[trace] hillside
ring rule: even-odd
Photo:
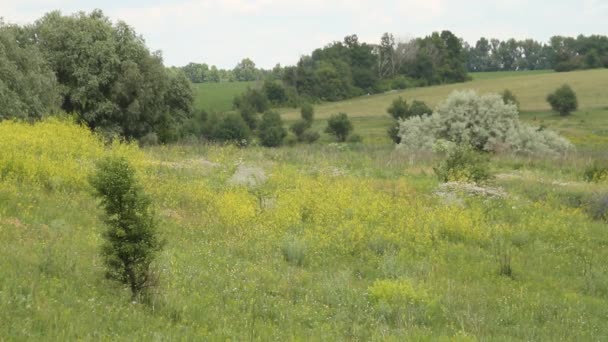
[[[315,127],[321,131],[324,127],[326,118],[333,114],[343,112],[348,114],[352,119],[356,132],[362,136],[366,142],[384,144],[390,142],[386,134],[387,128],[392,122],[386,111],[393,100],[400,96],[408,101],[419,100],[426,102],[431,108],[447,97],[452,91],[472,89],[481,93],[498,92],[509,89],[515,94],[521,104],[522,118],[536,125],[542,125],[552,128],[565,135],[579,145],[591,145],[596,146],[608,143],[608,69],[599,69],[564,73],[556,73],[544,71],[530,72],[499,72],[472,74],[473,81],[462,83],[410,89],[382,94],[366,96],[339,102],[325,103],[315,106],[315,114],[317,121]],[[564,83],[570,84],[577,94],[579,103],[579,110],[565,119],[551,112],[545,96]],[[282,109],[283,118],[291,122],[299,117],[298,109]],[[327,142],[330,137],[324,137]]]
[[[232,109],[232,101],[235,96],[241,94],[249,87],[254,87],[257,82],[226,82],[222,83],[203,83],[193,84],[194,96],[195,100],[194,105],[196,109],[211,112],[224,112]]]
[[[332,103],[325,103],[316,107],[316,118],[326,118],[335,113],[342,112],[348,113],[352,117],[367,117],[386,116],[386,109],[395,98],[401,96],[410,101],[415,99],[426,102],[431,108],[444,99],[454,90],[473,89],[481,93],[498,92],[509,89],[516,95],[521,104],[521,111],[546,111],[550,109],[545,99],[547,94],[563,84],[568,82],[578,95],[580,109],[586,109],[604,107],[608,105],[608,69],[594,70],[560,73],[525,74],[521,76],[516,76],[511,73],[505,73],[504,77],[488,78],[487,73],[485,78],[463,83],[409,89],[402,91],[395,91],[383,94],[366,96],[344,101]],[[298,116],[298,111],[291,109],[287,109],[282,112],[285,118],[292,119]],[[494,73],[499,75],[503,73]]]

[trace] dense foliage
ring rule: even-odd
[[[559,88],[552,93],[547,96],[547,100],[551,106],[553,110],[559,113],[563,116],[568,115],[573,111],[575,111],[578,107],[578,101],[575,93],[569,85],[565,84]]]
[[[269,147],[277,147],[282,145],[284,139],[287,135],[287,130],[283,127],[283,123],[281,117],[277,112],[271,111],[266,111],[262,116],[259,128],[259,134],[260,142],[262,146]]]
[[[317,49],[309,56],[303,56],[295,66],[285,68],[283,79],[286,86],[295,89],[298,96],[315,100],[336,101],[360,95],[388,90],[394,87],[400,89],[405,88],[404,84],[419,85],[460,82],[468,79],[464,65],[465,61],[461,41],[448,30],[440,33],[436,32],[429,36],[406,42],[396,42],[391,34],[384,34],[379,45],[361,43],[356,35],[346,36],[342,42],[335,42],[323,48]],[[400,82],[393,82],[393,80],[403,80]]]
[[[441,182],[460,182],[481,183],[491,178],[491,174],[489,168],[489,157],[475,150],[470,145],[458,145],[456,146],[448,146],[446,156],[433,170]]]
[[[108,135],[119,135],[129,138],[141,138],[153,132],[161,142],[175,141],[179,136],[182,123],[191,116],[193,104],[191,84],[182,73],[167,71],[163,65],[160,53],[151,53],[140,36],[124,22],[112,23],[99,9],[87,14],[82,12],[68,16],[52,11],[30,26],[2,28],[2,40],[11,62],[5,64],[13,79],[22,83],[14,83],[7,95],[20,98],[23,104],[10,106],[14,116],[36,118],[53,111],[57,89],[60,97],[59,105],[63,111],[74,114],[90,128]],[[12,37],[7,31],[15,32]]]
[[[60,101],[56,78],[48,63],[37,47],[26,43],[23,38],[23,33],[20,27],[4,25],[0,18],[0,120],[12,118],[31,120],[39,119],[58,109]]]
[[[472,46],[465,45],[467,60],[466,65],[469,72],[486,71],[531,70],[552,69],[559,71],[568,71],[578,69],[587,69],[608,67],[608,36],[594,35],[586,36],[580,35],[576,37],[553,36],[547,44],[530,39],[522,40],[509,39],[504,41],[493,39],[481,38]]]
[[[469,145],[479,151],[510,151],[518,153],[560,154],[569,150],[572,146],[569,142],[552,131],[535,128],[519,123],[517,107],[513,104],[504,102],[500,95],[485,95],[481,96],[472,91],[459,92],[455,91],[443,103],[439,104],[432,115],[401,120],[399,134],[401,138],[400,147],[411,149],[433,149],[437,142],[443,140],[458,144]]]

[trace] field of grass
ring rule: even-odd
[[[8,340],[224,340],[302,340],[323,341],[482,340],[599,341],[608,340],[608,182],[586,183],[582,173],[593,159],[608,160],[608,96],[604,96],[606,70],[566,74],[583,104],[580,110],[570,117],[560,117],[528,102],[522,120],[564,133],[580,150],[556,159],[505,155],[492,155],[491,168],[495,178],[482,188],[498,192],[501,196],[487,196],[456,185],[452,188],[440,185],[432,170],[440,156],[404,153],[387,142],[385,132],[389,119],[384,113],[371,114],[374,107],[385,108],[395,93],[318,106],[314,129],[322,130],[331,105],[355,110],[357,102],[369,109],[353,117],[355,132],[365,136],[366,144],[318,144],[273,149],[210,145],[160,146],[143,149],[117,142],[108,146],[84,128],[54,119],[33,125],[10,122],[0,124],[0,341]],[[138,178],[152,199],[166,246],[154,266],[161,279],[148,303],[132,302],[128,288],[105,279],[100,249],[104,228],[100,210],[87,181],[99,159],[109,156],[122,156],[136,167]],[[561,78],[548,85],[537,79],[561,74],[543,74],[474,81],[460,86],[486,84],[487,89],[509,83],[520,100],[527,97],[514,87],[541,94],[537,87],[556,88]],[[439,101],[433,90],[447,95],[449,86],[404,91],[403,94],[421,93]]]
[[[552,73],[555,71],[548,69],[550,70],[542,70],[520,71],[510,71],[488,72],[477,72],[469,73],[473,80],[494,79],[509,77],[518,76],[526,76]]]
[[[505,89],[510,89],[516,96],[520,102],[522,111],[547,111],[551,108],[546,101],[546,96],[564,83],[568,83],[578,95],[579,107],[584,109],[605,108],[608,96],[608,69],[593,70],[562,73],[546,73],[531,75],[491,78],[475,80],[469,82],[411,89],[361,97],[339,102],[321,104],[315,107],[317,118],[324,119],[335,113],[345,112],[351,117],[368,117],[387,116],[386,110],[393,100],[400,96],[409,101],[416,100],[424,101],[432,108],[447,97],[453,90],[461,90],[472,89],[482,93],[501,92]],[[286,108],[283,112],[284,117],[290,119],[299,116],[296,110]]]
[[[224,112],[232,109],[232,101],[235,96],[244,92],[249,87],[255,87],[257,82],[225,82],[223,83],[205,83],[193,84],[195,102],[194,104],[196,109],[203,110],[210,112]]]
[[[432,108],[447,97],[452,91],[473,89],[481,93],[501,92],[505,89],[510,89],[516,96],[520,102],[524,120],[543,119],[565,133],[577,135],[593,134],[606,137],[605,132],[608,128],[608,69],[593,70],[562,73],[555,73],[542,71],[534,72],[509,72],[489,73],[483,77],[474,77],[473,81],[462,83],[410,89],[382,94],[361,97],[339,102],[325,103],[315,106],[315,115],[317,119],[325,120],[332,114],[343,112],[348,114],[353,120],[355,128],[368,143],[384,144],[390,142],[385,131],[393,121],[386,112],[392,101],[400,96],[410,102],[414,100],[424,101]],[[564,120],[550,111],[550,107],[546,101],[546,95],[565,83],[569,83],[577,94],[580,110]],[[281,111],[284,119],[290,123],[300,117],[297,109],[288,108]],[[580,122],[586,120],[587,125],[596,126],[589,131],[586,126],[577,132],[566,130],[566,126],[581,126]],[[325,123],[319,122],[318,127],[324,127]],[[590,114],[593,119],[585,120]]]

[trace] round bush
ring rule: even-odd
[[[353,130],[353,126],[351,122],[348,118],[347,114],[343,113],[338,113],[340,114],[335,114],[330,117],[328,121],[328,125],[325,131],[329,134],[334,135],[339,142],[344,142],[348,136],[351,131]]]
[[[495,152],[506,151],[525,154],[536,154],[552,155],[564,153],[573,148],[570,142],[551,131],[539,129],[519,123],[517,107],[513,104],[505,104],[501,96],[494,94],[481,96],[473,91],[456,92],[451,93],[448,99],[440,104],[432,115],[418,116],[400,121],[399,132],[401,139],[399,147],[415,150],[432,150],[438,140],[445,140],[458,144],[468,145],[477,150]]]
[[[576,95],[569,85],[565,84],[552,93],[547,96],[547,100],[551,106],[554,111],[559,112],[561,116],[569,115],[573,111],[575,111],[578,107],[578,103]]]

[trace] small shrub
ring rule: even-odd
[[[408,78],[404,76],[397,76],[392,80],[391,84],[391,88],[401,90],[405,89],[410,88],[413,86],[411,79]]]
[[[251,133],[250,128],[240,115],[236,113],[229,113],[219,120],[219,121],[212,129],[211,138],[218,141],[232,141],[239,142],[249,140]]]
[[[126,159],[119,157],[105,158],[99,163],[97,172],[90,180],[91,184],[95,190],[95,196],[100,198],[102,206],[105,212],[104,221],[108,229],[103,233],[105,240],[102,249],[102,253],[107,269],[107,277],[121,282],[129,286],[133,300],[137,300],[142,292],[155,284],[155,279],[151,270],[151,264],[162,248],[162,244],[157,235],[157,221],[151,210],[151,202],[135,178],[135,170],[131,167]]]
[[[284,239],[281,247],[281,251],[285,261],[292,265],[301,267],[305,265],[306,257],[306,247],[305,243],[296,237],[291,236]]]
[[[309,128],[312,124],[314,120],[314,108],[310,103],[306,103],[302,105],[301,110],[301,118],[307,122],[308,122],[309,126],[308,126]]]
[[[446,159],[440,162],[438,166],[434,167],[434,171],[440,181],[444,182],[457,181],[480,183],[485,181],[491,178],[488,156],[473,150],[471,147],[464,145],[449,148]]]
[[[281,83],[273,81],[265,80],[263,87],[263,92],[266,96],[270,103],[274,105],[282,105],[288,101],[288,97],[286,91],[284,87]]]
[[[551,106],[554,111],[559,112],[561,116],[569,115],[571,112],[576,110],[578,106],[578,103],[576,95],[569,85],[565,84],[562,87],[558,88],[555,92],[548,95],[547,100]]]
[[[296,145],[298,141],[298,139],[294,134],[290,133],[289,132],[284,140],[285,145],[292,147]]]
[[[363,138],[358,134],[352,134],[348,136],[347,141],[349,143],[361,143],[363,142]]]
[[[431,114],[432,111],[424,102],[415,100],[410,107],[405,100],[400,97],[395,99],[387,111],[395,120],[387,131],[388,134],[392,141],[393,141],[397,144],[401,143],[401,138],[399,134],[399,120],[420,116],[427,114]]]
[[[259,129],[259,136],[261,144],[266,147],[277,147],[282,145],[284,139],[287,135],[287,132],[283,126],[282,120],[280,116],[277,112],[270,111],[263,114]]]
[[[516,106],[519,112],[520,107],[520,104],[516,97],[509,89],[505,89],[501,94],[502,99],[505,104],[512,104]]]
[[[596,161],[586,167],[583,176],[584,180],[588,182],[594,182],[599,183],[608,180],[608,163],[605,162],[603,163]]]
[[[590,217],[595,220],[599,220],[603,221],[608,222],[608,194],[597,194],[591,198],[587,207],[587,211]]]
[[[298,139],[299,140],[301,140],[301,137],[304,132],[310,127],[309,123],[305,120],[304,119],[300,119],[294,123],[290,126],[290,131],[294,133]]]
[[[410,116],[409,113],[409,107],[406,100],[405,100],[401,97],[399,97],[393,101],[391,105],[387,110],[387,114],[388,112],[395,120],[408,118]]]
[[[426,115],[428,114],[432,114],[432,109],[426,105],[426,103],[422,101],[414,100],[410,106],[409,109],[409,117]]]
[[[250,129],[251,130],[255,130],[257,127],[259,119],[259,115],[258,114],[253,107],[249,106],[242,106],[238,111],[240,115]]]
[[[234,98],[233,103],[235,109],[240,109],[245,107],[249,107],[253,109],[257,113],[263,113],[269,109],[269,103],[268,99],[266,95],[262,90],[249,88],[245,93],[241,95]]]
[[[335,114],[330,117],[325,132],[335,136],[338,142],[344,142],[350,133],[353,129],[353,126],[346,113],[339,113],[339,114]]]
[[[305,142],[306,143],[311,144],[315,142],[320,139],[320,134],[316,131],[310,129],[306,129],[301,136],[301,141]]]
[[[401,141],[401,136],[399,135],[400,127],[399,121],[395,120],[392,124],[387,131],[387,133],[390,138],[395,144],[399,144]]]
[[[139,139],[139,143],[141,147],[149,146],[153,146],[158,145],[159,141],[157,134],[155,132],[151,132]]]

